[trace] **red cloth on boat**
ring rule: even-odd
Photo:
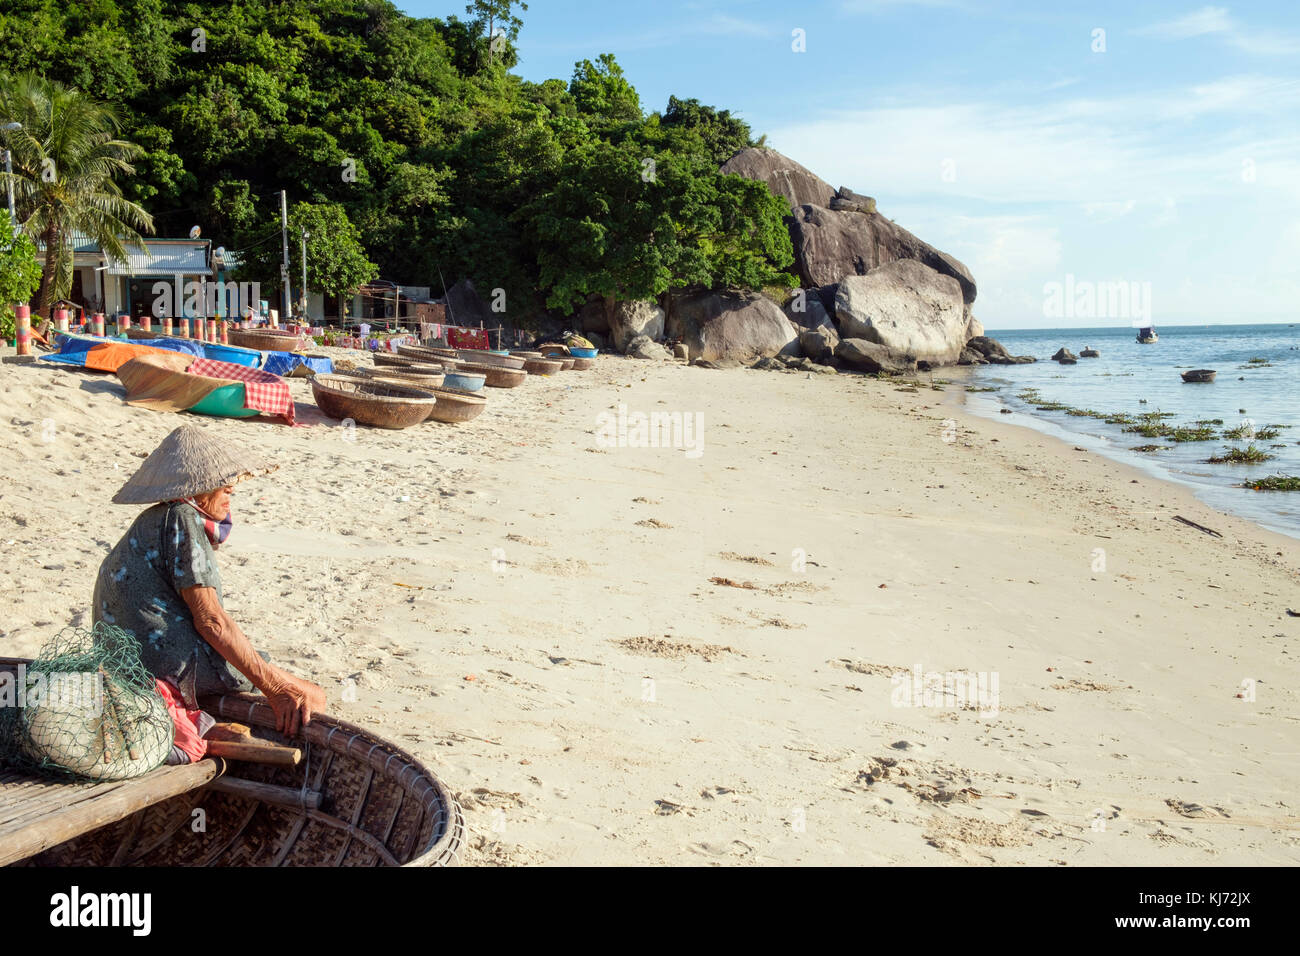
[[[191,374],[233,380],[244,383],[246,395],[245,407],[270,415],[283,417],[291,426],[295,425],[295,406],[287,383],[279,376],[246,366],[203,358],[195,360],[188,370]]]
[[[216,722],[211,716],[200,710],[190,710],[185,707],[178,690],[168,681],[155,678],[155,686],[165,703],[175,728],[175,735],[173,743],[173,755],[167,763],[197,762],[207,754],[207,742],[202,738]],[[180,754],[188,757],[188,761],[182,760]]]
[[[490,347],[487,330],[448,327],[446,330],[448,345],[453,348],[480,349],[486,350]]]

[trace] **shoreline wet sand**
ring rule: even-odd
[[[0,529],[4,652],[24,656],[87,610],[96,567],[137,511],[107,502],[145,454],[182,421],[201,424],[276,458],[280,471],[237,489],[232,540],[219,552],[228,608],[259,648],[328,691],[331,713],[371,728],[412,751],[459,793],[467,813],[470,863],[1286,864],[1300,860],[1296,617],[1300,542],[1206,507],[1186,489],[1040,434],[962,411],[959,385],[913,391],[865,377],[710,370],[602,356],[596,367],[490,392],[487,412],[465,426],[422,425],[399,433],[341,427],[316,413],[305,380],[292,384],[306,428],[155,413],[123,405],[116,378],[4,365]],[[703,453],[601,444],[599,414],[630,411],[703,414]],[[996,676],[996,714],[948,706],[900,706],[895,674],[916,671]],[[1177,514],[1223,533],[1217,539],[1172,520]]]

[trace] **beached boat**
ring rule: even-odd
[[[455,864],[465,838],[463,815],[453,795],[435,775],[409,753],[361,727],[324,714],[316,714],[298,739],[277,734],[273,710],[259,696],[238,694],[200,699],[203,708],[218,719],[243,723],[258,741],[301,749],[300,763],[276,765],[210,758],[192,764],[162,767],[127,781],[70,781],[13,770],[0,771],[0,865],[155,866],[425,866]],[[0,658],[0,670],[14,671],[20,660]]]
[[[244,383],[238,382],[216,388],[199,401],[187,409],[189,412],[219,417],[242,418],[253,417],[261,413],[257,408],[246,408],[246,388]]]
[[[296,333],[268,328],[256,329],[231,329],[227,332],[228,344],[258,351],[278,351],[293,352],[305,345],[304,337]]]
[[[335,375],[317,375],[311,379],[314,398],[318,406],[325,415],[340,420],[350,419],[359,424],[392,429],[401,429],[415,425],[428,418],[435,404],[435,398],[427,391],[376,380]]]
[[[469,421],[481,414],[487,403],[486,398],[458,388],[440,387],[433,390],[438,400],[429,419],[446,423],[459,423]]]
[[[1136,340],[1139,344],[1151,344],[1158,341],[1158,335],[1153,327],[1141,327],[1137,333]]]
[[[527,359],[524,366],[524,370],[530,374],[534,374],[549,375],[557,373],[563,369],[563,364],[561,361],[546,359]]]
[[[593,357],[589,358],[579,357],[574,357],[574,370],[586,370],[591,368],[595,365],[596,359]]]
[[[411,358],[421,362],[436,362],[444,360],[458,358],[455,350],[424,346],[398,345],[398,356]]]
[[[512,388],[520,386],[527,380],[528,374],[521,368],[515,369],[462,361],[458,361],[456,371],[460,373],[483,374],[487,387],[502,388]]]
[[[435,374],[414,374],[387,367],[371,368],[359,367],[346,374],[376,381],[380,381],[426,391],[443,385],[445,377],[440,368]]]
[[[479,392],[484,388],[486,381],[486,374],[479,372],[463,371],[458,368],[460,362],[447,367],[443,383],[445,387],[456,389],[468,392]]]
[[[1214,382],[1217,374],[1216,370],[1204,369],[1195,369],[1181,373],[1182,380],[1186,383],[1210,383]]]
[[[458,351],[458,360],[479,365],[489,366],[515,370],[522,370],[527,359],[506,354],[498,354],[491,351],[462,349]]]

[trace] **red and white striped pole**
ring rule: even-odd
[[[140,322],[142,330],[146,332],[152,332],[152,318],[149,313],[145,313],[141,318]]]
[[[226,345],[229,341],[228,336],[229,322],[223,319],[220,324],[220,344]]]
[[[105,331],[105,318],[104,313],[97,312],[93,314],[91,322],[91,334],[98,337],[104,337]]]
[[[15,307],[16,355],[23,356],[32,354],[30,314],[30,305],[20,304]]]
[[[177,335],[181,338],[189,338],[189,320],[183,316],[176,319],[177,325]]]
[[[206,320],[207,330],[207,341],[213,343],[217,343],[217,320],[214,318],[210,318]]]
[[[129,314],[123,313],[118,315],[117,329],[118,335],[125,335],[131,327],[131,318]]]
[[[69,332],[69,313],[67,309],[57,309],[55,312],[55,323],[58,332],[65,333]]]

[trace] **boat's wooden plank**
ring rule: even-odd
[[[33,820],[15,831],[0,833],[0,865],[6,865],[26,858],[77,836],[126,817],[139,810],[204,785],[218,773],[219,765],[216,761],[204,760],[197,763],[160,768],[139,779],[122,783],[95,799],[81,800]]]
[[[43,791],[15,807],[0,823],[0,835],[22,828],[26,822],[70,807],[79,806],[106,797],[122,787],[123,781],[109,781],[88,786],[70,785],[65,791]]]

